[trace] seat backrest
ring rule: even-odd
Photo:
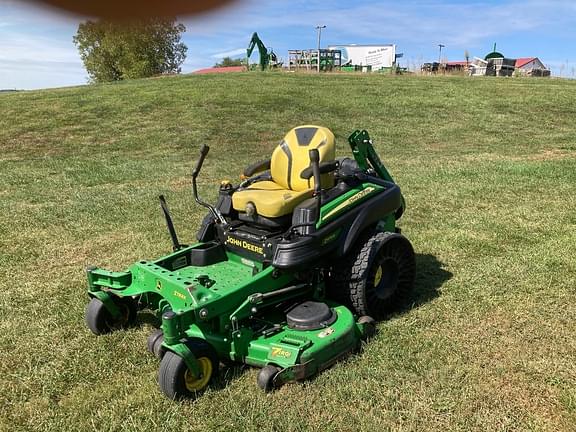
[[[274,182],[287,189],[298,191],[303,191],[315,187],[313,178],[307,180],[300,177],[303,170],[310,166],[309,150],[318,149],[320,157],[320,162],[327,162],[335,159],[335,141],[334,134],[328,129],[324,127],[309,125],[297,127],[288,132],[278,147],[274,150],[271,160],[271,175]],[[322,187],[326,188],[333,187],[334,181],[332,174],[324,174],[321,179]]]

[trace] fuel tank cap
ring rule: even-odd
[[[321,302],[307,301],[292,308],[287,314],[287,321],[289,329],[300,330],[314,330],[324,328],[330,325],[336,321],[336,315],[332,309],[326,304]]]

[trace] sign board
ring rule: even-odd
[[[392,44],[386,45],[332,45],[327,48],[330,50],[341,50],[342,54],[342,65],[349,65],[372,66],[372,70],[378,70],[382,68],[391,67],[395,64],[396,58],[396,45]]]

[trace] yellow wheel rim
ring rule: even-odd
[[[382,278],[382,272],[383,274],[382,266],[379,266],[376,272],[374,279],[374,286],[378,286]]]
[[[200,371],[200,376],[196,377],[187,369],[184,377],[187,390],[194,392],[203,390],[207,385],[212,375],[213,367],[212,363],[210,359],[206,357],[202,357],[197,360]]]

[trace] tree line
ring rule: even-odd
[[[124,22],[88,21],[80,24],[73,41],[77,47],[91,82],[102,82],[149,77],[164,74],[179,73],[186,57],[187,47],[181,40],[182,33],[186,31],[185,26],[172,19],[149,19],[144,21]]]
[[[187,48],[181,39],[187,27],[173,19],[164,19],[157,18],[141,21],[126,22],[88,21],[80,24],[73,41],[77,47],[90,81],[94,83],[124,80],[125,79],[143,78],[166,74],[180,73],[182,64],[186,58]],[[245,60],[226,57],[214,65],[216,67],[239,66],[245,64]]]

